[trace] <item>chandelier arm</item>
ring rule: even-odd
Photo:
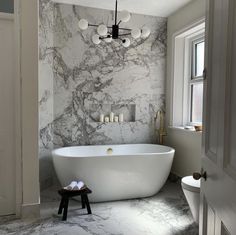
[[[100,25],[94,24],[88,24],[88,26],[93,27],[98,27]],[[112,28],[112,26],[107,26],[107,28]]]
[[[89,23],[88,26],[94,27],[98,27],[100,25],[92,24]]]
[[[115,25],[117,25],[117,0],[116,0],[115,11]]]
[[[118,28],[122,30],[132,31],[132,29],[126,28]]]
[[[112,37],[108,35],[106,36],[100,36],[99,39],[102,40],[109,38],[110,38]]]
[[[124,39],[123,39],[119,37],[116,39],[118,39],[123,42]]]
[[[119,38],[121,36],[126,36],[131,35],[131,33],[127,33],[125,34],[119,34]]]

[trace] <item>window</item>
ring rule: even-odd
[[[203,80],[204,58],[204,49],[205,45],[204,40],[205,27],[205,23],[203,19],[198,22],[173,35],[173,57],[171,71],[171,86],[170,91],[171,99],[170,103],[171,107],[170,114],[170,125],[176,127],[183,127],[197,124],[202,123],[203,107]]]
[[[196,40],[192,41],[191,46],[192,46],[191,55],[191,77],[189,83],[189,98],[188,98],[190,103],[189,112],[189,122],[192,123],[202,123],[203,100],[203,81],[204,59],[204,48],[205,44],[204,42],[204,38],[201,38]]]

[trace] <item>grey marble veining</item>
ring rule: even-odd
[[[94,45],[90,39],[97,29],[93,28],[81,32],[78,27],[78,19],[85,18],[95,24],[103,23],[112,25],[114,19],[112,11],[62,4],[53,3],[48,0],[40,0],[40,9],[39,52],[40,58],[39,105],[39,115],[40,125],[39,130],[40,178],[42,182],[51,177],[53,170],[50,150],[61,146],[82,145],[136,143],[154,143],[156,139],[154,128],[154,113],[160,109],[165,109],[165,93],[164,89],[165,81],[166,45],[166,18],[155,17],[133,14],[130,22],[121,25],[130,28],[148,26],[151,30],[151,35],[146,39],[132,40],[129,48],[124,48],[119,42],[105,43]],[[97,116],[102,110],[90,110],[97,105],[112,105],[133,107],[131,111],[125,113],[124,118],[126,122],[117,124],[102,124],[94,121],[94,112]]]
[[[38,234],[49,235],[55,234],[60,235],[68,234],[75,235],[77,234],[82,235],[198,235],[198,226],[194,223],[180,186],[180,184],[168,182],[160,192],[153,197],[141,199],[102,203],[91,204],[93,215],[87,215],[85,210],[80,209],[80,203],[76,201],[71,201],[69,206],[68,217],[66,222],[61,221],[61,216],[56,215],[59,203],[59,197],[57,196],[55,187],[42,192],[41,218],[37,220],[30,220],[26,221],[20,220],[10,217],[4,217],[0,218],[0,234],[3,235],[7,234],[22,235]]]

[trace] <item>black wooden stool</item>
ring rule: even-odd
[[[62,214],[62,210],[63,211],[63,215],[62,220],[66,220],[67,218],[67,213],[68,209],[69,199],[76,196],[81,196],[82,209],[83,207],[84,209],[86,205],[88,214],[92,214],[89,201],[87,195],[93,192],[87,187],[85,187],[79,190],[70,190],[64,189],[58,190],[58,192],[61,196],[61,200],[58,212],[58,214]]]

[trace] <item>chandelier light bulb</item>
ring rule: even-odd
[[[120,12],[120,20],[123,22],[128,22],[130,20],[131,16],[129,12],[125,10],[124,10]]]
[[[78,25],[81,30],[86,30],[88,27],[88,21],[85,19],[81,19],[80,21],[79,19]]]
[[[100,25],[99,25],[97,29],[97,33],[101,36],[106,36],[108,31],[107,26],[103,24],[102,24]]]
[[[112,41],[112,37],[109,33],[109,37],[105,38],[104,41],[108,43],[111,43]]]
[[[92,36],[92,42],[97,45],[100,44],[101,40],[99,35],[97,34],[96,34]]]
[[[137,28],[134,28],[133,30],[132,28],[131,35],[134,39],[138,39],[141,35],[141,30]]]
[[[128,38],[124,38],[122,41],[122,45],[126,48],[130,46],[130,39]]]
[[[150,34],[151,32],[149,28],[145,26],[144,26],[141,31],[141,37],[143,38],[147,38]]]

